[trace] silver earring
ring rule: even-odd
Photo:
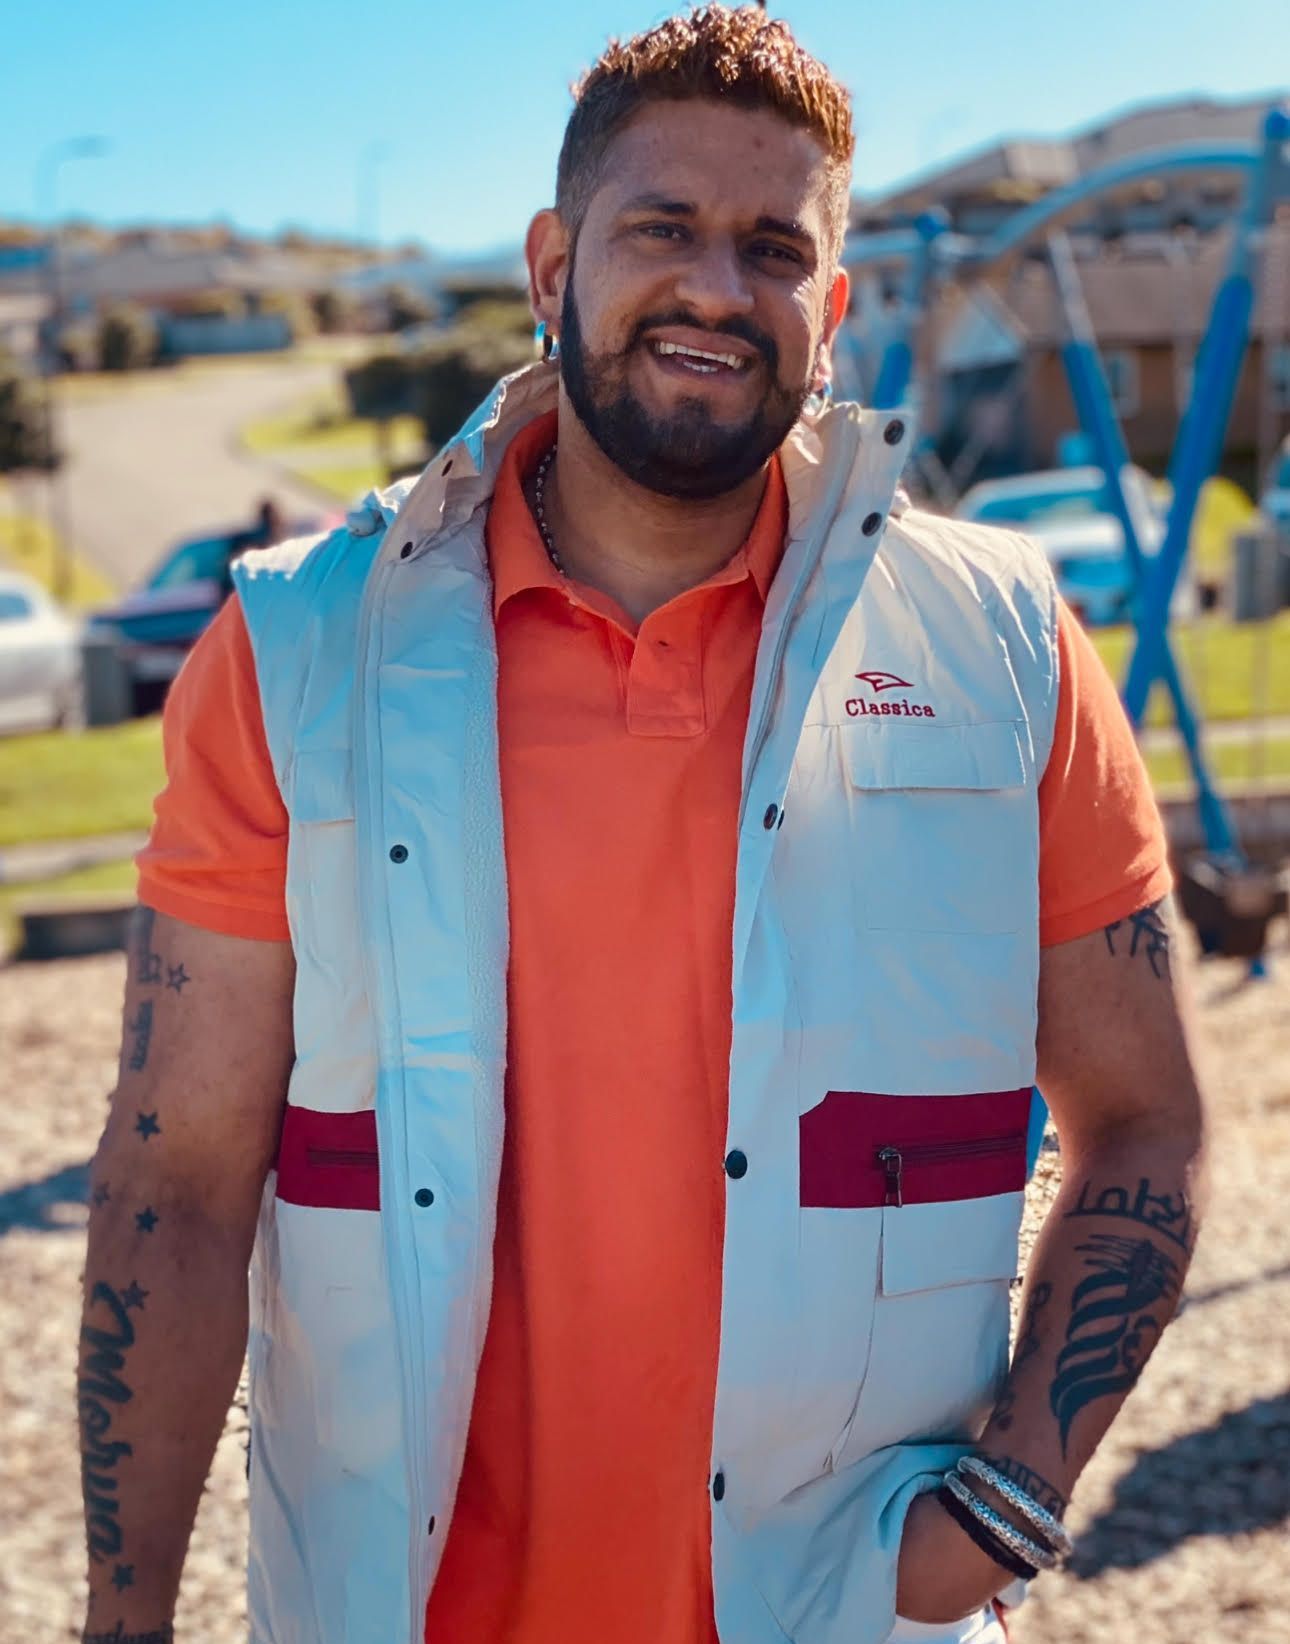
[[[535,331],[535,341],[539,351],[541,359],[545,362],[552,363],[559,359],[559,340],[548,328],[545,322],[539,322]]]

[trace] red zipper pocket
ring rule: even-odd
[[[277,1199],[300,1206],[331,1209],[378,1210],[380,1203],[380,1176],[374,1112],[337,1113],[306,1109],[292,1104],[285,1111],[277,1162]]]
[[[1020,1090],[958,1094],[897,1095],[870,1092],[830,1091],[822,1102],[799,1118],[800,1202],[804,1208],[873,1208],[986,1197],[1023,1190],[1026,1176],[1026,1140],[1031,1097],[1030,1086]]]
[[[876,1160],[884,1174],[884,1205],[900,1207],[904,1204],[904,1171],[911,1168],[964,1164],[980,1159],[1011,1155],[1021,1152],[1023,1159],[1027,1131],[1023,1130],[1005,1135],[936,1143],[918,1143],[881,1146],[876,1152]]]

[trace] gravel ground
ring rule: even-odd
[[[1014,1644],[1287,1644],[1290,1636],[1290,1240],[1290,955],[1281,954],[1270,981],[1242,987],[1243,967],[1225,962],[1203,967],[1196,975],[1203,1053],[1212,1093],[1215,1194],[1182,1312],[1081,1483],[1071,1513],[1080,1548],[1071,1572],[1042,1578],[1013,1622]],[[123,969],[120,956],[0,969],[0,1047],[9,1095],[0,1112],[0,1307],[6,1348],[0,1358],[0,1452],[7,1484],[0,1498],[0,1644],[34,1644],[75,1638],[81,1615],[83,1552],[71,1387],[83,1256],[87,1167],[114,1074]],[[245,1414],[234,1406],[195,1530],[178,1617],[179,1636],[196,1644],[234,1644],[245,1637],[243,1580]],[[1035,1176],[1029,1233],[1055,1187],[1058,1159],[1050,1151]]]

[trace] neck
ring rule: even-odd
[[[727,494],[712,499],[682,500],[661,496],[633,482],[601,452],[562,395],[558,427],[558,455],[548,475],[544,501],[547,524],[567,575],[614,599],[637,624],[657,608],[720,570],[747,540],[768,482],[764,468]]]

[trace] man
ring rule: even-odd
[[[895,488],[910,436],[904,417],[817,405],[848,288],[839,267],[853,144],[847,95],[778,22],[712,5],[608,51],[580,86],[560,157],[555,209],[538,213],[526,240],[534,310],[558,356],[512,379],[412,485],[370,501],[342,532],[248,556],[231,600],[177,682],[165,723],[170,778],[141,867],[143,912],[130,957],[121,1076],[95,1165],[81,1385],[93,1605],[88,1633],[167,1638],[191,1519],[247,1344],[246,1268],[251,1249],[250,1631],[265,1644],[677,1644],[845,1644],[1000,1637],[991,1599],[1055,1559],[1066,1498],[1172,1312],[1191,1249],[1201,1125],[1158,905],[1169,885],[1159,824],[1113,691],[1027,542],[910,510]],[[1031,1261],[1021,1342],[1006,1380],[1008,1311],[1036,1074],[1060,1129],[1066,1181]]]

